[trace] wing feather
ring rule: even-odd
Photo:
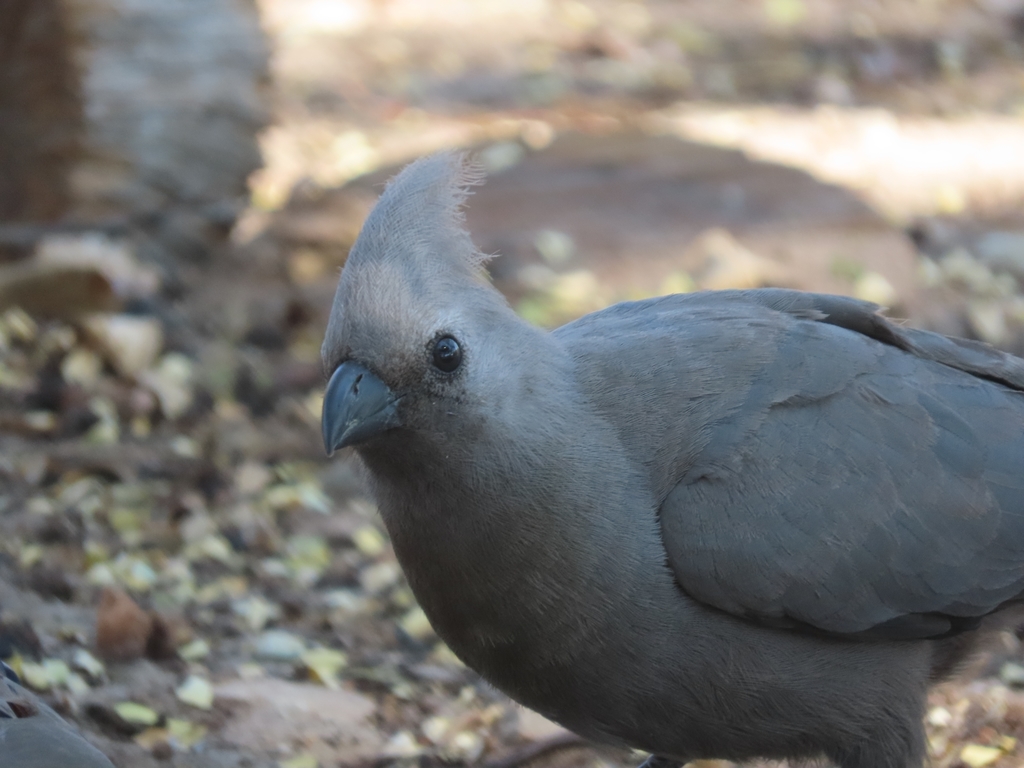
[[[583,390],[618,431],[629,454],[648,469],[658,497],[666,556],[683,589],[697,600],[762,623],[851,636],[932,637],[955,633],[1024,593],[1024,361],[986,346],[899,327],[882,317],[873,305],[851,299],[779,290],[696,294],[621,305],[585,318],[556,332],[576,358]]]

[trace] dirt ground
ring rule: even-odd
[[[549,326],[620,299],[702,288],[778,285],[853,294],[876,301],[907,322],[1024,351],[1024,5],[1010,0],[681,0],[677,2],[261,0],[274,52],[274,125],[261,140],[267,166],[252,179],[252,204],[220,246],[172,261],[148,259],[145,239],[113,240],[96,232],[49,238],[33,258],[96,265],[112,286],[119,309],[100,313],[81,298],[58,308],[0,306],[0,655],[122,768],[504,765],[501,760],[566,733],[487,687],[439,642],[410,593],[352,460],[324,458],[320,438],[320,340],[339,268],[370,204],[397,166],[423,152],[450,146],[473,148],[490,176],[471,199],[467,220],[499,286],[522,315]],[[968,680],[936,689],[926,712],[933,766],[1024,766],[1024,659],[1016,633],[1005,632]],[[540,768],[610,768],[638,764],[643,756],[579,744],[537,759]]]

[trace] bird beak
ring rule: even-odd
[[[322,432],[326,451],[329,457],[337,449],[361,443],[383,432],[402,424],[397,412],[397,399],[387,385],[360,363],[349,361],[339,366],[332,375],[325,391],[322,416]]]

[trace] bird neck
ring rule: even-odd
[[[647,590],[651,563],[661,563],[656,513],[638,473],[628,462],[613,429],[578,400],[562,399],[558,411],[525,414],[537,428],[509,430],[497,422],[472,431],[474,435],[440,452],[415,436],[362,453],[373,482],[381,513],[411,587],[438,633],[462,659],[501,686],[501,676],[558,664],[558,655],[586,643],[612,614],[591,609],[617,601],[628,602]],[[500,687],[516,689],[514,680]]]

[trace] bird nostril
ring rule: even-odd
[[[359,385],[363,377],[363,374],[359,374],[356,378],[353,384],[352,390],[353,394],[358,395],[359,389]]]

